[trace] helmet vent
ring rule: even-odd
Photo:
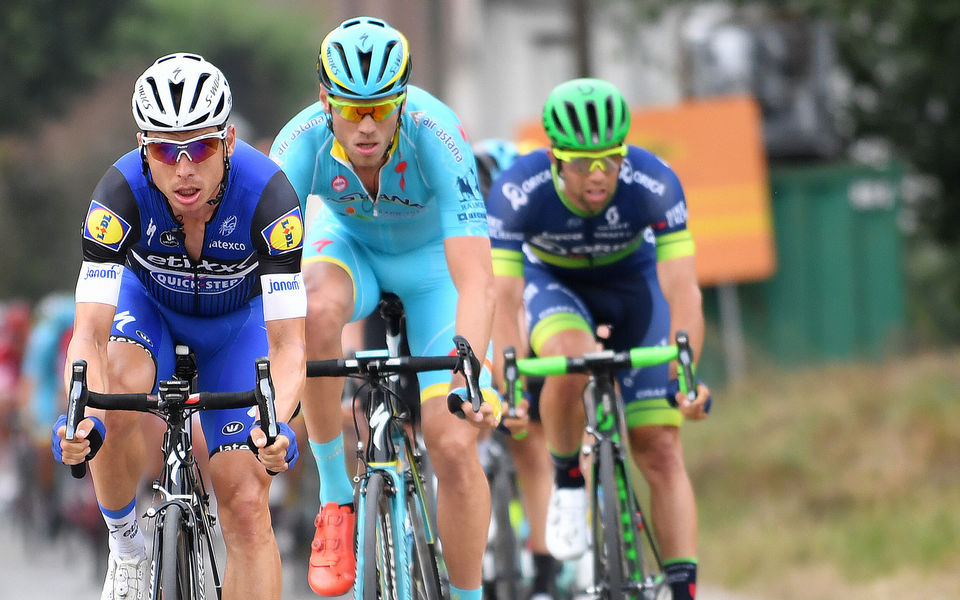
[[[179,113],[178,107],[181,107],[181,102],[183,91],[184,85],[182,81],[178,83],[172,83],[169,85],[171,94],[173,101],[173,106],[174,114]]]
[[[394,40],[390,42],[385,46],[384,55],[384,59],[381,63],[380,68],[378,75],[378,80],[382,80],[384,74],[386,70],[389,56],[390,56],[393,49],[399,42]]]
[[[209,74],[205,73],[198,77],[198,78],[194,93],[190,106],[190,110],[193,111],[197,106],[204,83],[210,76]]]
[[[151,77],[147,78],[147,82],[150,86],[153,93],[153,98],[155,103],[162,113],[167,113],[165,108],[160,101],[160,97],[159,90],[157,86],[155,78]]]
[[[577,114],[576,108],[572,102],[565,102],[564,105],[567,111],[567,117],[573,129],[573,134],[577,139],[578,143],[582,144],[586,143],[585,135],[584,134],[582,124],[581,124]],[[570,132],[564,132],[569,136]]]
[[[346,53],[341,43],[337,42],[332,42],[331,47],[340,55],[340,63],[343,65],[347,72],[347,79],[353,79],[353,75],[350,71],[349,64],[346,55]]]
[[[371,61],[372,63],[372,51],[358,51],[358,57],[360,64],[361,76],[367,80],[369,80]]]
[[[595,145],[601,143],[599,127],[599,120],[597,112],[596,102],[590,101],[585,104],[588,122],[588,131],[586,132],[590,137],[590,143]]]

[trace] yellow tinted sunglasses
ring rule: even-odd
[[[582,174],[589,174],[598,168],[606,173],[608,168],[618,169],[623,157],[627,155],[627,146],[624,144],[617,147],[600,151],[580,151],[564,150],[556,148],[552,149],[554,156],[560,161],[567,163],[574,170]]]
[[[365,116],[370,115],[376,121],[382,121],[388,118],[397,111],[405,99],[405,92],[395,98],[384,100],[376,100],[364,102],[341,100],[328,96],[328,101],[335,112],[344,119],[353,122],[361,122]]]

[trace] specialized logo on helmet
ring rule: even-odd
[[[261,234],[268,244],[271,255],[279,254],[300,248],[303,236],[303,225],[299,206],[279,218],[262,230]]]
[[[594,91],[594,85],[586,83],[582,83],[577,85],[577,89],[584,95],[591,95]]]
[[[118,250],[128,234],[131,228],[129,224],[115,213],[96,201],[92,201],[86,220],[83,237],[112,250]]]

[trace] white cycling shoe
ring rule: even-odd
[[[148,585],[148,576],[147,569],[149,561],[146,557],[139,557],[120,559],[111,551],[108,560],[108,569],[102,593],[101,600],[147,600],[149,594],[147,589]]]
[[[564,561],[575,560],[584,554],[588,547],[587,514],[587,497],[585,488],[560,488],[554,487],[551,492],[546,519],[545,543],[548,550],[557,560]]]

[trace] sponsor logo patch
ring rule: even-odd
[[[261,233],[268,244],[271,255],[279,254],[300,248],[303,236],[303,225],[299,206],[296,207],[263,229]]]
[[[240,432],[244,429],[244,424],[238,421],[230,422],[223,426],[222,431],[223,435],[234,435]]]
[[[129,233],[131,228],[129,224],[115,213],[96,201],[92,201],[85,223],[84,232],[84,237],[112,250],[118,250]]]

